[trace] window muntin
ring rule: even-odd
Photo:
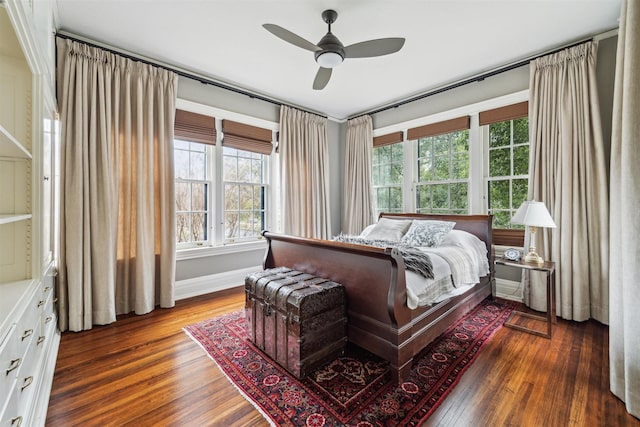
[[[489,124],[488,133],[488,184],[487,211],[494,215],[493,228],[522,228],[522,226],[509,223],[511,218],[521,203],[527,199],[528,185],[529,150],[529,138],[528,117]]]
[[[416,212],[445,214],[450,213],[467,214],[469,207],[469,131],[463,130],[417,139],[417,169],[416,200]]]
[[[195,142],[176,139],[174,145],[175,189],[176,213],[176,241],[180,246],[202,245],[209,242],[210,216],[210,209],[208,202],[208,196],[211,183],[207,176],[207,145]]]
[[[265,228],[266,194],[267,190],[266,181],[266,156],[260,154],[228,147],[223,147],[224,203],[224,242],[232,242],[258,239]]]
[[[403,199],[402,192],[403,188],[404,158],[403,143],[397,143],[373,148],[372,155],[372,176],[376,217],[382,212],[403,212]]]

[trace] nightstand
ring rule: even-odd
[[[552,335],[552,324],[557,322],[555,311],[555,263],[551,261],[546,261],[542,264],[530,263],[522,261],[514,261],[501,257],[494,260],[495,265],[501,265],[518,268],[525,270],[541,271],[547,273],[547,308],[546,317],[529,313],[514,310],[504,323],[504,326],[514,329],[545,337],[550,339]],[[547,325],[547,333],[515,324],[511,322],[515,315],[522,316],[542,321],[546,321]]]

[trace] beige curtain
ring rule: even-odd
[[[348,120],[347,125],[344,176],[344,186],[342,232],[349,234],[358,234],[367,226],[373,223],[375,219],[372,196],[372,171],[373,131],[372,120],[370,116],[367,115]]]
[[[282,212],[283,230],[286,234],[325,239],[329,238],[331,231],[329,197],[329,166],[327,126],[328,119],[282,105],[280,115],[280,132],[279,145],[283,208]]]
[[[610,307],[610,386],[613,393],[625,402],[627,410],[636,417],[640,418],[640,317],[640,109],[640,15],[640,3],[634,0],[623,0],[619,31],[615,83],[611,156],[610,171],[611,175],[610,236]]]
[[[597,43],[589,42],[533,61],[531,65],[529,110],[530,136],[529,199],[545,202],[557,226],[557,229],[547,229],[535,234],[537,251],[544,259],[550,259],[556,263],[556,310],[563,318],[581,321],[591,318],[608,324],[609,308],[608,194],[605,157],[596,84],[595,67]],[[525,301],[536,310],[546,311],[546,287],[542,277],[532,273],[530,282],[525,280]]]
[[[107,324],[115,321],[116,315],[133,311],[138,314],[149,313],[158,303],[163,307],[174,306],[175,260],[175,215],[173,157],[173,128],[177,82],[177,77],[174,73],[137,62],[74,41],[57,39],[58,77],[58,98],[61,117],[61,201],[59,282],[58,287],[60,328],[75,331],[89,329],[95,324]]]

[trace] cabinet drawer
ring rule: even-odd
[[[9,396],[12,387],[16,379],[18,370],[23,358],[15,356],[19,353],[17,341],[13,337],[16,331],[15,325],[13,325],[3,342],[0,345],[0,412],[2,411],[2,407],[6,404],[5,398]]]
[[[7,405],[0,417],[0,427],[25,427],[29,425],[28,415],[20,401],[20,389],[17,385],[8,399]]]

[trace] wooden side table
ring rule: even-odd
[[[546,261],[542,264],[531,263],[525,262],[521,259],[520,261],[514,261],[501,257],[494,260],[495,265],[501,265],[518,268],[525,270],[543,271],[547,273],[547,310],[546,317],[520,311],[514,310],[504,323],[504,326],[548,338],[552,338],[552,324],[557,322],[555,310],[555,263],[551,261]],[[515,324],[511,322],[512,318],[517,315],[522,316],[542,321],[546,321],[547,325],[547,333]]]

